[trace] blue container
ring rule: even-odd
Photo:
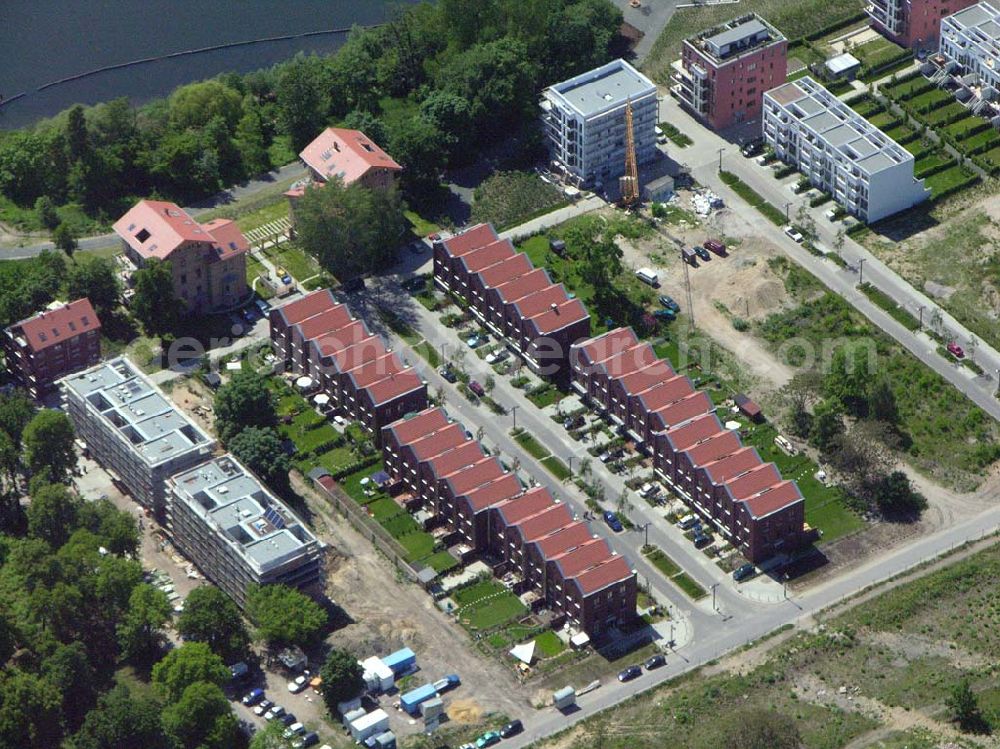
[[[383,663],[391,669],[397,675],[410,671],[416,664],[416,654],[409,648],[404,648],[382,658]]]
[[[432,683],[424,685],[403,695],[400,699],[400,705],[409,715],[414,715],[418,714],[420,705],[424,702],[437,696],[437,691]]]

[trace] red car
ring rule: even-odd
[[[475,394],[480,397],[482,397],[485,395],[485,391],[482,385],[477,381],[473,380],[468,385],[469,389]]]
[[[958,344],[952,341],[947,344],[946,348],[948,352],[958,359],[964,358],[964,350]]]
[[[431,241],[432,242],[440,241],[441,237],[439,233],[432,233],[428,235],[427,239]]]

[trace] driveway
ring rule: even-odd
[[[632,8],[628,0],[612,0],[617,7],[622,10],[624,21],[643,32],[643,36],[633,50],[636,63],[641,63],[648,54],[655,42],[675,11],[679,0],[642,0],[640,8]]]

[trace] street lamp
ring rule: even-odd
[[[922,320],[923,312],[925,308],[925,305],[920,305],[918,310],[919,316],[919,325],[918,330],[922,330]]]
[[[716,600],[716,590],[719,584],[720,583],[716,583],[711,585],[712,600],[713,611],[717,611]]]
[[[513,420],[513,429],[515,430],[517,429],[516,422],[516,412],[519,406],[517,405],[513,405],[512,407],[511,405],[511,409]]]
[[[648,546],[648,528],[651,524],[651,522],[647,522],[641,526],[640,530],[644,531],[644,546]]]
[[[792,204],[792,202],[786,202],[785,207],[786,218],[786,222],[790,223],[790,207]]]
[[[723,154],[726,149],[724,147],[718,149],[719,157],[719,165],[718,169],[721,173],[722,169],[722,158]]]
[[[859,285],[863,285],[863,269],[865,258],[859,258]]]
[[[568,465],[570,474],[572,474],[572,469],[574,456],[568,456]]]

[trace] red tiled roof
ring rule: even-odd
[[[695,467],[716,461],[741,449],[742,444],[738,436],[734,431],[724,430],[694,445],[686,450],[689,459]]]
[[[569,549],[584,543],[592,537],[589,527],[584,521],[575,521],[547,534],[532,541],[543,559],[551,559]]]
[[[306,338],[310,345],[314,347],[321,357],[331,357],[338,352],[361,343],[373,337],[364,322],[359,320],[347,323],[345,326],[322,332],[314,336]],[[385,353],[385,347],[381,346],[381,353]],[[374,348],[377,344],[368,344]]]
[[[467,501],[473,513],[477,513],[499,503],[520,495],[524,490],[514,474],[507,473],[494,480],[479,486],[461,496]]]
[[[633,346],[639,341],[632,327],[621,327],[573,345],[577,350],[586,355],[592,364],[606,359],[624,350]]]
[[[609,544],[605,539],[598,537],[590,537],[581,545],[568,549],[557,556],[548,560],[554,562],[561,576],[565,580],[571,579],[581,572],[611,557],[612,553]]]
[[[684,424],[668,430],[665,435],[675,451],[680,452],[724,430],[715,413],[709,413],[695,418]]]
[[[759,456],[753,447],[743,447],[738,450],[712,462],[702,465],[711,481],[717,485],[721,485],[731,478],[762,464]]]
[[[755,467],[750,470],[727,481],[726,486],[732,497],[738,500],[747,498],[783,481],[774,464],[766,463]]]
[[[329,357],[337,372],[346,372],[359,366],[364,362],[384,356],[387,351],[381,338],[375,335],[371,335],[363,339],[340,348],[329,351],[325,341],[320,354],[325,357]]]
[[[504,474],[503,468],[495,457],[485,457],[475,463],[460,469],[443,478],[450,487],[453,496],[459,496],[475,488],[494,481]]]
[[[344,374],[349,376],[356,389],[363,389],[393,374],[401,373],[404,369],[395,354],[388,353],[383,356],[365,362]]]
[[[88,298],[82,298],[71,302],[54,310],[41,312],[17,324],[30,349],[35,352],[42,350],[48,347],[74,338],[87,332],[101,329],[101,324]]]
[[[595,370],[601,372],[610,379],[617,380],[622,380],[632,374],[652,366],[657,366],[659,361],[652,347],[647,343],[643,342],[616,353],[605,359],[601,360],[595,364]],[[659,371],[654,368],[653,372]]]
[[[564,503],[554,503],[529,516],[525,517],[515,524],[509,524],[508,527],[515,527],[518,531],[523,544],[546,535],[559,528],[569,524],[573,521],[572,513]]]
[[[415,415],[398,420],[385,428],[392,432],[400,445],[408,444],[424,435],[444,427],[449,421],[446,412],[438,406],[424,410]]]
[[[692,391],[689,395],[666,406],[650,415],[651,423],[654,431],[661,431],[683,423],[699,415],[713,411],[715,407],[708,395],[702,391]]]
[[[429,462],[429,466],[434,476],[439,479],[443,479],[458,470],[470,466],[483,459],[484,453],[481,447],[477,441],[465,438],[463,434],[463,442],[453,449],[442,453],[435,454]]]
[[[308,145],[298,156],[313,170],[327,180],[338,176],[346,186],[355,181],[372,169],[379,168],[399,171],[403,168],[397,163],[381,148],[360,131],[340,128],[327,128]]]
[[[575,582],[584,596],[592,595],[606,588],[610,585],[630,579],[635,575],[623,557],[615,556],[582,573],[575,578]]]
[[[569,298],[563,284],[552,284],[541,289],[537,290],[522,297],[513,302],[513,306],[516,312],[522,318],[529,318],[549,309],[552,304],[563,304]]]
[[[502,303],[510,303],[527,295],[551,285],[550,277],[544,269],[536,268],[526,273],[494,287]]]
[[[350,312],[345,305],[337,305],[302,320],[295,325],[302,340],[308,341],[322,336],[331,339],[336,339],[339,332],[352,323]]]
[[[174,203],[165,201],[141,200],[114,224],[114,230],[123,241],[144,258],[168,259],[171,254],[186,242],[197,242],[210,244],[216,248],[218,257],[223,259],[246,251],[249,245],[235,223],[229,220],[219,219],[204,225],[198,223],[183,209]]]
[[[569,299],[561,304],[554,310],[550,309],[527,319],[526,323],[538,333],[542,335],[555,332],[581,320],[590,318],[589,314],[579,299]]]
[[[219,260],[225,260],[245,252],[249,251],[250,246],[248,241],[240,230],[237,224],[232,220],[219,218],[208,222],[202,225],[214,238],[216,245],[216,255]]]
[[[389,402],[401,396],[419,389],[424,385],[423,381],[412,368],[405,368],[398,371],[388,373],[384,378],[364,387],[364,393],[374,406]]]
[[[414,441],[410,442],[408,446],[412,451],[416,460],[421,461],[427,460],[453,449],[468,441],[462,427],[458,424],[453,422],[433,432],[429,433]]]
[[[293,325],[333,307],[338,306],[330,289],[321,289],[310,293],[303,297],[273,310],[282,317],[287,325]]]
[[[457,257],[497,240],[498,236],[491,224],[479,224],[459,234],[443,241],[446,253],[452,257]]]
[[[752,516],[758,519],[805,500],[794,481],[786,480],[745,500],[744,504]]]
[[[529,490],[520,496],[500,504],[497,508],[507,526],[515,525],[525,518],[553,504],[555,500],[545,487],[536,487]]]
[[[501,240],[481,247],[460,257],[459,262],[464,266],[467,273],[473,273],[493,265],[507,258],[513,257],[516,253],[510,240]]]
[[[695,392],[692,384],[688,377],[683,375],[672,375],[672,369],[669,379],[658,379],[655,371],[641,378],[635,378],[640,386],[652,380],[652,384],[641,390],[630,390],[630,395],[636,397],[647,413],[653,413],[665,406],[686,397]],[[647,368],[644,373],[652,368]]]
[[[521,276],[533,270],[531,262],[524,253],[517,253],[481,270],[477,274],[484,288],[491,288]]]

